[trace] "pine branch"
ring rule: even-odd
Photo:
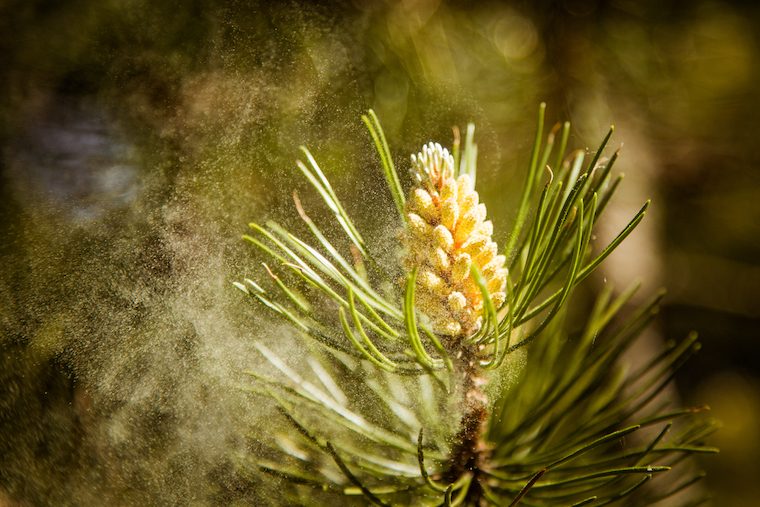
[[[571,124],[556,125],[544,140],[544,105],[539,110],[539,125],[515,222],[502,255],[492,237],[493,228],[475,188],[477,150],[473,125],[468,125],[463,148],[456,128],[452,152],[431,142],[412,158],[413,187],[404,193],[381,125],[373,111],[362,117],[377,151],[392,200],[405,254],[399,261],[408,275],[393,294],[379,287],[388,277],[378,266],[386,264],[373,256],[373,238],[359,231],[311,153],[302,147],[306,160],[296,165],[320,196],[348,240],[351,251],[343,252],[331,243],[294,194],[295,210],[311,233],[311,240],[303,239],[274,222],[251,225],[252,233],[243,237],[265,258],[262,281],[246,280],[233,284],[268,312],[285,321],[307,342],[309,371],[297,371],[262,343],[257,346],[265,360],[279,372],[275,378],[252,372],[252,395],[270,398],[294,432],[279,438],[268,459],[251,459],[255,469],[293,482],[299,488],[318,488],[321,496],[362,496],[372,504],[461,505],[645,505],[689,487],[702,476],[683,475],[682,482],[670,488],[648,488],[661,475],[679,474],[680,462],[691,454],[717,452],[703,442],[714,426],[701,409],[681,409],[662,404],[659,394],[673,378],[673,373],[698,347],[695,334],[665,351],[631,376],[623,373],[619,359],[655,314],[659,295],[626,317],[621,313],[637,288],[633,287],[614,297],[609,287],[599,295],[581,334],[568,334],[564,318],[575,287],[588,277],[645,217],[648,201],[608,246],[592,256],[592,234],[621,180],[610,172],[619,154],[604,160],[602,154],[614,132],[611,128],[590,161],[583,152],[566,153]],[[513,385],[502,387],[501,378],[514,377]],[[289,501],[302,502],[298,492]]]

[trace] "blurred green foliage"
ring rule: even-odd
[[[641,279],[672,288],[661,315],[660,334],[677,338],[698,329],[706,351],[690,363],[677,380],[686,401],[711,404],[725,426],[716,443],[726,452],[706,464],[717,505],[752,505],[758,496],[759,410],[757,331],[760,319],[760,178],[755,123],[760,112],[759,7],[737,2],[658,0],[499,2],[351,2],[91,1],[6,0],[0,4],[1,283],[0,288],[0,501],[42,504],[91,503],[107,494],[129,503],[225,502],[257,496],[236,475],[229,462],[183,443],[184,419],[199,423],[196,401],[205,399],[204,410],[244,421],[247,409],[235,400],[215,401],[228,380],[209,377],[205,362],[218,361],[221,369],[233,369],[247,342],[238,334],[219,338],[240,319],[226,282],[244,269],[246,256],[237,240],[239,226],[260,213],[276,216],[298,186],[292,164],[298,144],[310,145],[341,193],[352,189],[363,203],[382,201],[382,181],[367,178],[375,163],[357,116],[369,107],[376,109],[398,153],[411,153],[429,139],[449,142],[452,125],[474,121],[479,129],[481,195],[494,215],[511,217],[524,170],[537,102],[548,101],[551,119],[574,121],[573,146],[597,140],[613,121],[625,146],[620,165],[633,183],[632,203],[653,195],[655,211],[645,248],[619,255],[652,259]],[[114,420],[124,422],[128,439],[119,445]],[[369,213],[359,221],[380,228],[383,218]],[[227,343],[235,353],[214,357],[220,343]],[[148,379],[147,393],[135,403],[135,391]],[[225,315],[225,327],[205,315]]]

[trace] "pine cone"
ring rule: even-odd
[[[407,230],[404,236],[405,250],[404,267],[410,271],[417,267],[416,298],[420,311],[429,318],[436,333],[454,337],[466,337],[477,331],[481,325],[483,310],[483,297],[471,274],[471,267],[474,262],[482,274],[491,297],[497,308],[503,304],[506,277],[505,256],[497,254],[497,244],[491,239],[493,228],[491,221],[486,220],[486,207],[479,200],[470,175],[464,174],[455,179],[453,157],[437,143],[428,143],[417,156],[412,155],[412,169],[417,183],[411,191],[406,204]]]

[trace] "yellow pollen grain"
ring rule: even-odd
[[[473,260],[477,265],[486,265],[492,261],[497,255],[497,245],[493,242],[488,242],[476,253],[472,254]]]
[[[443,201],[441,205],[441,224],[450,230],[454,230],[458,219],[459,211],[459,207],[455,198],[451,197]]]
[[[460,334],[461,330],[461,324],[456,321],[452,320],[445,323],[442,327],[444,334],[451,335],[456,335]]]
[[[449,254],[440,247],[435,250],[435,255],[434,260],[436,269],[441,273],[445,273],[449,271],[451,267],[451,263],[449,258]]]
[[[478,228],[478,233],[482,235],[490,238],[493,234],[493,225],[491,221],[487,220],[482,222]]]
[[[461,292],[455,291],[448,296],[448,303],[450,308],[455,312],[460,312],[465,309],[467,305],[467,301],[464,295]]]
[[[493,277],[488,279],[487,283],[487,287],[490,293],[500,292],[504,290],[506,281],[506,270],[502,269],[495,273]]]
[[[458,192],[457,187],[456,181],[452,179],[448,179],[443,182],[440,194],[442,200],[452,199],[456,202]]]
[[[469,253],[471,256],[475,256],[480,252],[487,246],[489,242],[489,238],[481,235],[472,235],[468,240],[468,241],[461,246],[462,251]]]
[[[425,221],[430,222],[437,221],[438,210],[434,204],[433,199],[427,191],[421,188],[415,188],[413,195],[413,206],[415,210]]]
[[[431,270],[426,269],[419,273],[419,281],[422,287],[433,293],[440,295],[445,295],[447,292],[447,286],[445,280]]]
[[[477,219],[473,212],[468,212],[462,215],[457,223],[456,229],[454,235],[454,240],[456,244],[463,244],[469,237],[474,230],[477,223]]]
[[[498,255],[488,264],[483,268],[482,273],[485,278],[489,279],[494,277],[503,270],[505,259],[503,255]]]
[[[465,194],[459,193],[458,203],[460,207],[460,212],[463,214],[468,212],[475,207],[478,203],[478,197],[477,192],[473,191]]]
[[[469,254],[465,253],[460,253],[455,257],[451,272],[451,278],[456,283],[460,283],[469,275],[471,266],[471,259]]]
[[[505,301],[506,300],[506,296],[505,292],[495,292],[491,293],[491,298],[493,303],[496,308],[500,307]]]
[[[453,248],[454,244],[454,239],[449,229],[448,229],[443,225],[438,225],[433,229],[433,234],[436,244],[446,252],[451,252]]]
[[[415,213],[408,213],[407,218],[409,230],[415,235],[425,238],[429,236],[431,227],[428,223]]]

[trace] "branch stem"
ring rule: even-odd
[[[483,490],[478,479],[480,474],[482,464],[487,461],[488,447],[484,441],[489,413],[488,408],[488,398],[484,390],[486,380],[474,347],[464,347],[461,351],[461,355],[455,361],[455,370],[460,374],[465,409],[459,425],[459,430],[454,439],[455,444],[452,450],[447,473],[445,479],[450,483],[454,483],[466,474],[472,475],[472,480],[464,504],[475,506],[481,505],[483,499]]]

